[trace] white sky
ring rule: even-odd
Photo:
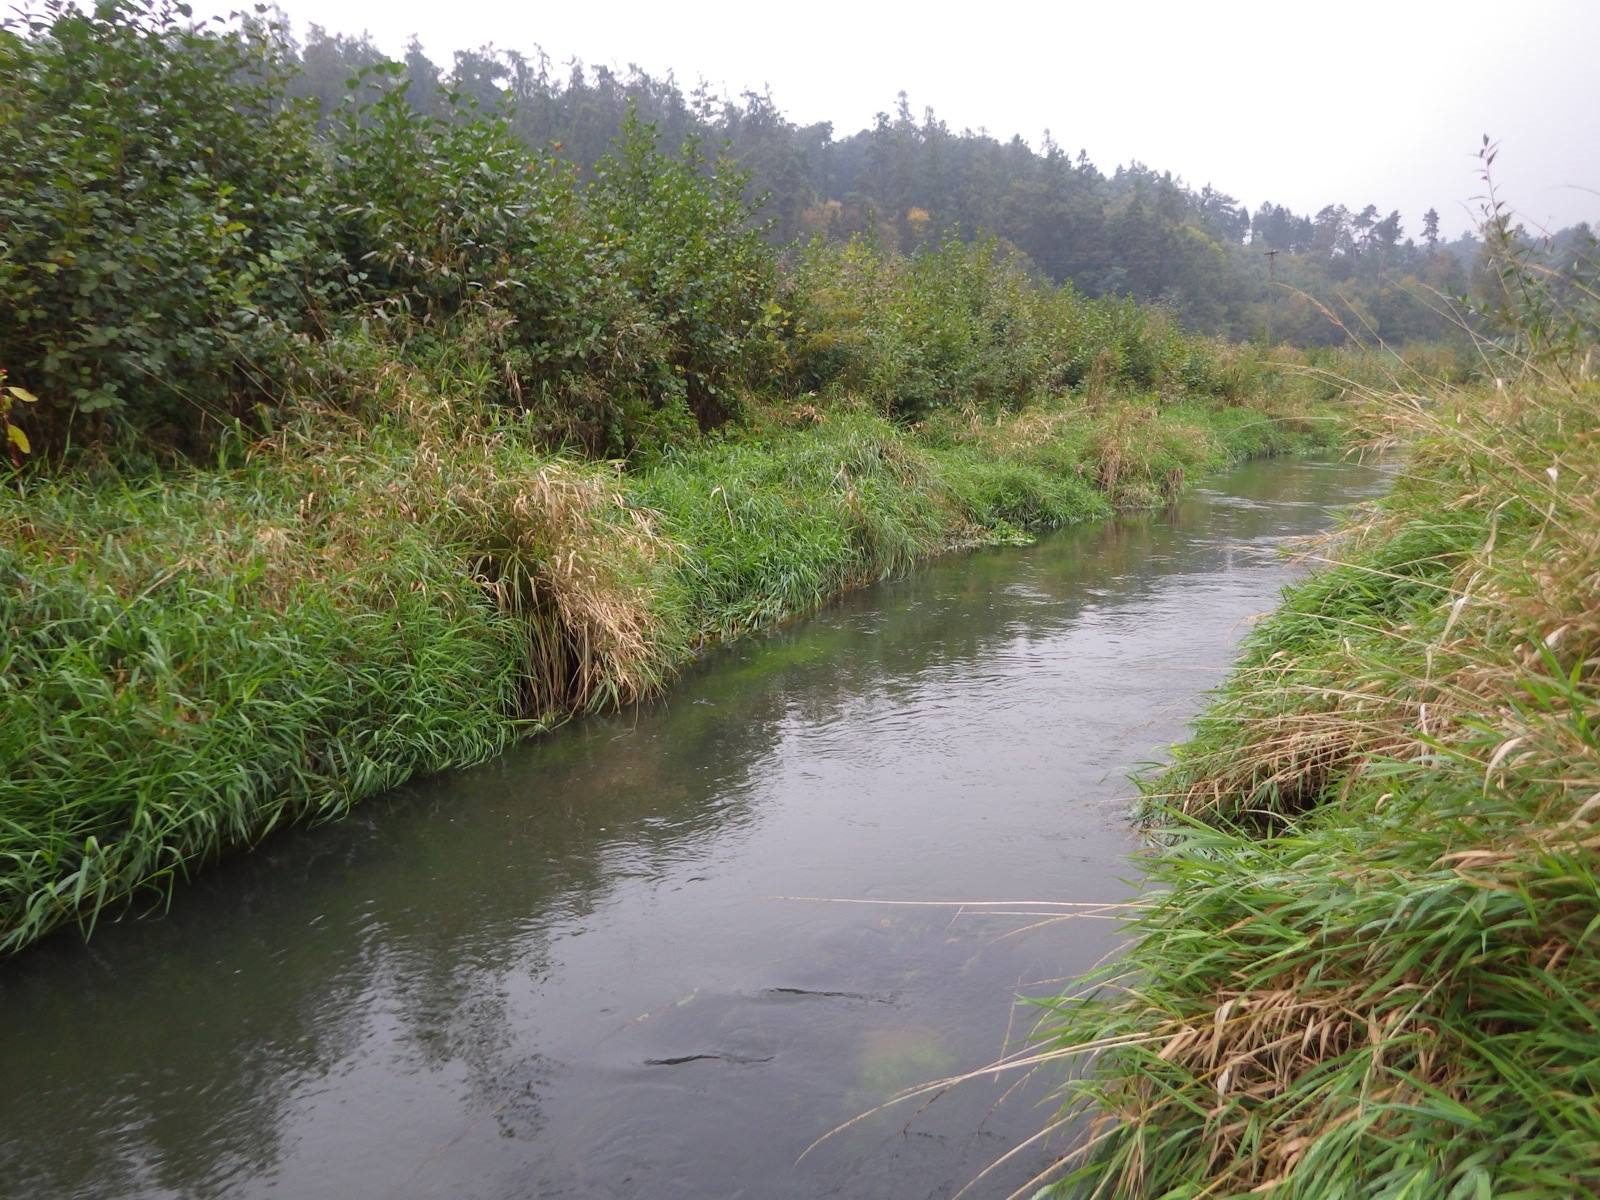
[[[433,59],[446,67],[454,50],[490,44],[526,52],[539,45],[558,64],[571,58],[674,75],[686,91],[703,78],[721,92],[769,87],[781,111],[798,124],[829,120],[840,137],[866,126],[905,89],[918,119],[927,104],[954,129],[984,127],[1003,139],[1019,132],[1036,147],[1046,127],[1071,154],[1083,147],[1103,171],[1134,159],[1181,176],[1194,187],[1209,182],[1255,208],[1267,199],[1309,214],[1329,202],[1401,210],[1408,235],[1420,235],[1421,213],[1436,206],[1448,236],[1472,226],[1480,188],[1475,152],[1485,131],[1502,143],[1496,183],[1531,228],[1600,221],[1600,3],[1595,0],[1483,0],[1302,3],[1297,0],[1058,0],[1054,3],[883,4],[809,0],[790,4],[637,2],[496,4],[473,0],[280,0],[300,34],[310,20],[341,33],[370,32],[382,50],[396,56],[413,32]]]

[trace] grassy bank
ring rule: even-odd
[[[1288,399],[1254,406],[1157,401],[1153,396],[1059,400],[998,420],[952,417],[917,432],[857,408],[767,413],[740,436],[674,449],[636,471],[548,454],[518,417],[409,375],[386,371],[361,418],[313,413],[271,438],[227,447],[221,466],[125,478],[112,471],[19,477],[0,497],[0,947],[14,951],[63,921],[83,920],[136,890],[154,897],[204,859],[252,843],[283,822],[327,817],[414,774],[483,760],[519,736],[576,712],[616,705],[657,690],[703,643],[780,621],[937,552],[1161,501],[1192,475],[1237,458],[1299,447],[1326,430]]]
[[[1394,405],[1417,442],[1392,494],[1318,552],[1329,562],[1252,633],[1238,670],[1145,798],[1163,847],[1149,865],[1152,897],[1133,925],[1130,953],[1088,990],[1055,1002],[1048,1020],[1056,1048],[1075,1056],[1067,1112],[1092,1111],[1092,1142],[1066,1165],[1059,1193],[1130,1197],[1566,1197],[1600,1192],[1600,823],[1600,390],[1576,373],[1530,372],[1521,383]]]

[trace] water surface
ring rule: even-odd
[[[948,560],[845,598],[802,624],[709,653],[665,699],[610,718],[580,721],[483,767],[403,787],[336,825],[281,836],[182,888],[165,918],[103,923],[88,945],[63,935],[0,967],[0,1194],[19,1197],[619,1197],[944,1197],[1039,1127],[1048,1113],[1046,1081],[985,1077],[918,1107],[879,1113],[796,1160],[812,1140],[907,1085],[991,1062],[1032,1019],[1011,998],[1054,990],[1115,947],[1115,923],[1072,922],[1005,937],[1022,919],[886,901],[1127,898],[1136,886],[1135,840],[1127,825],[1128,772],[1173,741],[1225,670],[1238,639],[1295,570],[1277,553],[1286,540],[1326,528],[1339,506],[1380,489],[1379,471],[1351,464],[1276,461],[1234,470],[1169,510]],[[1002,1195],[1049,1160],[1037,1149],[976,1191]]]

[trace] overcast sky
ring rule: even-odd
[[[1474,225],[1478,145],[1485,132],[1502,143],[1496,182],[1531,228],[1600,220],[1600,2],[1581,0],[1302,3],[1295,0],[1221,0],[1217,3],[1059,0],[1048,4],[881,4],[807,0],[791,4],[634,2],[496,4],[473,0],[281,0],[299,34],[310,19],[337,33],[369,32],[382,50],[397,56],[412,32],[441,66],[460,48],[544,49],[558,64],[571,58],[674,75],[686,90],[703,79],[727,93],[769,87],[780,108],[796,123],[830,120],[838,137],[866,126],[905,89],[917,116],[928,105],[954,129],[982,127],[1004,139],[1017,132],[1037,147],[1046,127],[1072,154],[1082,147],[1103,171],[1134,159],[1181,176],[1196,187],[1208,182],[1255,207],[1267,199],[1308,214],[1328,203],[1400,209],[1408,233],[1419,234],[1422,212],[1434,205],[1450,235]]]

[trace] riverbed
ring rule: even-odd
[[[1014,999],[1057,992],[1117,947],[1118,922],[1094,918],[1041,925],[977,901],[1127,901],[1140,885],[1127,775],[1175,740],[1227,668],[1242,635],[1299,569],[1280,553],[1287,542],[1331,526],[1339,507],[1383,488],[1384,472],[1366,464],[1290,460],[1250,464],[1207,482],[1172,508],[935,562],[902,579],[854,592],[799,624],[711,651],[662,699],[607,718],[579,720],[479,768],[419,782],[364,805],[342,823],[284,834],[179,888],[168,912],[102,923],[86,945],[69,930],[0,967],[0,1195],[22,1197],[651,1197],[949,1197],[1048,1119],[1050,1078],[987,1073],[936,1098],[875,1112],[803,1154],[815,1140],[912,1084],[981,1067],[1020,1043],[1037,1011]],[[975,1192],[1001,1195],[1049,1162],[1054,1145],[1024,1151]]]

